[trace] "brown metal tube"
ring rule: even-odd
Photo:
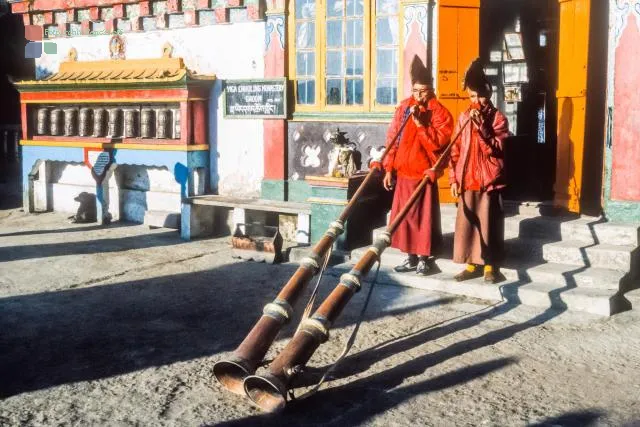
[[[273,302],[265,306],[262,316],[254,326],[247,336],[235,351],[230,359],[221,360],[215,363],[213,369],[215,378],[226,388],[233,393],[244,395],[243,379],[254,373],[258,365],[263,359],[280,330],[291,318],[293,308],[306,286],[319,270],[323,259],[338,237],[344,230],[344,225],[362,194],[374,175],[376,168],[372,168],[368,173],[337,220],[333,222],[323,236],[314,246],[309,257],[303,259],[300,266],[286,284]],[[411,115],[408,115],[392,141],[385,149],[379,162],[382,162],[395,142],[399,138]]]
[[[305,365],[319,346],[329,338],[329,329],[341,313],[352,297],[361,287],[361,281],[369,272],[382,253],[391,244],[391,237],[421,194],[429,181],[429,177],[425,175],[403,208],[352,269],[349,273],[342,275],[339,283],[311,317],[304,321],[295,335],[283,350],[269,366],[269,373],[263,376],[253,375],[248,376],[244,382],[244,388],[247,395],[253,402],[266,412],[276,412],[284,409],[286,402],[286,392],[289,387],[291,380]],[[441,167],[453,144],[468,123],[468,120],[451,141],[434,166],[435,171]]]

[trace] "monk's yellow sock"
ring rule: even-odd
[[[476,270],[476,265],[472,264],[468,264],[466,268],[466,270],[470,272],[471,273],[475,272]]]
[[[493,266],[491,265],[485,265],[484,267],[484,271],[485,275],[486,273],[490,273],[494,271]]]

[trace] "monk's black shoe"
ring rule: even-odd
[[[400,273],[404,273],[414,271],[416,271],[417,265],[418,267],[418,262],[417,258],[409,257],[402,263],[402,264],[395,267],[394,266],[394,271]]]
[[[430,273],[431,268],[428,263],[428,261],[424,259],[420,259],[417,265],[416,270],[416,274],[421,275],[426,275]]]

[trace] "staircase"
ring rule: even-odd
[[[436,259],[437,268],[429,276],[419,276],[412,273],[395,273],[392,268],[404,260],[406,256],[396,249],[389,248],[383,253],[378,282],[443,292],[490,300],[506,300],[518,304],[563,310],[582,311],[607,316],[630,309],[632,302],[640,303],[635,296],[640,285],[640,226],[629,224],[611,223],[599,218],[564,215],[542,215],[537,209],[529,209],[513,204],[505,207],[505,246],[506,260],[500,271],[504,279],[496,285],[485,284],[481,278],[456,283],[453,276],[465,266],[452,263],[453,235],[455,226],[456,208],[452,205],[441,206],[442,228],[445,242],[441,258]],[[330,273],[337,276],[349,270],[368,248],[364,247],[351,252],[351,261],[334,266]],[[385,228],[381,228],[373,232],[373,239]],[[629,291],[629,300],[622,295]]]

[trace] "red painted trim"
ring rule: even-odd
[[[115,19],[105,20],[105,30],[108,32],[112,32],[115,28]]]
[[[168,0],[167,3],[167,11],[168,13],[179,12],[181,8],[180,1],[178,0]]]
[[[91,21],[86,20],[81,22],[81,34],[85,35],[89,35],[90,33],[90,27]]]
[[[38,135],[34,135],[28,139],[36,141],[63,141],[76,142],[99,143],[110,143],[112,142],[111,138],[105,138],[89,137],[67,136],[56,136]]]
[[[53,12],[45,12],[43,15],[44,20],[45,24],[53,24]]]
[[[207,143],[206,139],[207,135],[206,105],[205,101],[196,101],[192,103],[193,111],[194,144],[198,145]]]
[[[22,139],[29,139],[30,136],[30,132],[28,132],[29,127],[27,111],[27,105],[25,104],[21,104],[21,117],[22,135]]]
[[[11,9],[12,13],[17,14],[28,12],[28,7],[29,3],[26,1],[22,2],[14,3],[11,4]]]
[[[76,9],[68,9],[66,10],[67,14],[67,22],[75,22],[76,20]]]
[[[91,20],[99,20],[100,18],[100,11],[98,7],[90,7],[89,10],[89,15]]]
[[[121,90],[113,89],[115,90],[105,90],[85,91],[81,90],[75,91],[37,92],[25,92],[21,93],[21,101],[24,102],[28,101],[33,102],[37,101],[42,102],[61,100],[70,100],[71,102],[92,100],[97,101],[108,101],[111,99],[134,99],[149,100],[171,98],[186,98],[188,93],[186,89],[143,89]]]
[[[264,179],[282,180],[286,179],[286,161],[285,156],[286,152],[285,148],[286,140],[286,122],[283,120],[263,120],[264,138]]]
[[[197,0],[197,8],[200,9],[206,9],[210,8],[210,0]]]
[[[139,10],[140,16],[146,16],[150,15],[150,2],[148,1],[143,1],[139,2]]]
[[[114,18],[120,18],[124,17],[124,5],[122,4],[115,4],[117,5],[113,5],[112,13]]]
[[[125,4],[133,4],[138,3],[138,0],[34,0],[32,11],[37,12],[54,11],[76,9],[81,8],[79,9],[98,7],[106,7],[111,6],[116,7]],[[28,1],[24,1],[22,2],[12,3],[11,6],[12,12],[16,14],[21,13],[25,13],[29,11]]]
[[[24,26],[31,25],[31,17],[29,13],[26,13],[22,15],[23,21]]]
[[[139,144],[143,145],[147,144],[162,145],[185,145],[181,140],[175,139],[152,139],[130,138],[124,138],[121,143],[126,144],[134,145]],[[118,141],[114,140],[113,143],[118,143]]]

